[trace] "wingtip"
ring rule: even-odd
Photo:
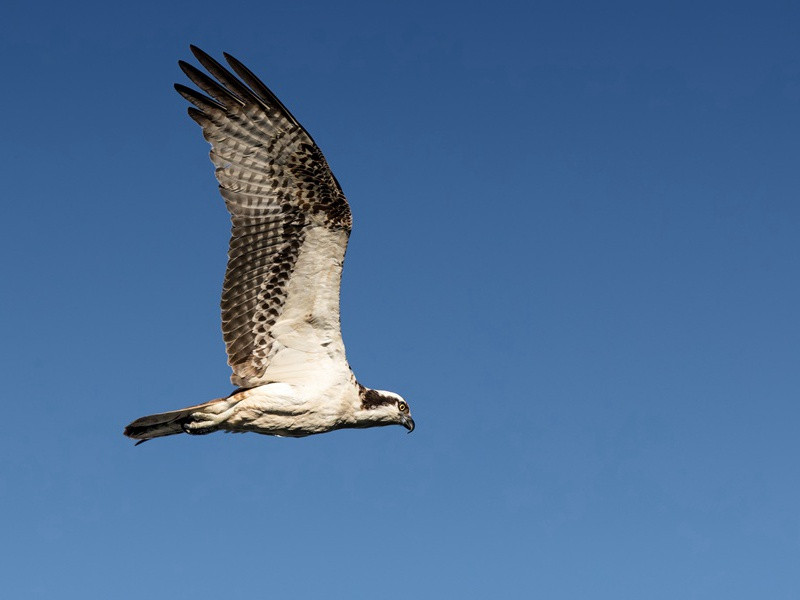
[[[218,65],[218,62],[210,55],[198,47],[194,45],[190,45],[190,50],[197,60],[213,74],[213,68]]]
[[[191,78],[190,74],[197,70],[194,66],[189,63],[183,60],[178,60],[178,64],[180,68],[185,74]]]
[[[228,52],[223,52],[223,56],[227,62],[237,73],[241,77],[248,76],[254,80],[257,80],[260,85],[266,87],[242,62]]]
[[[203,111],[199,110],[192,106],[187,107],[187,112],[190,118],[196,122],[199,125],[204,128],[210,125],[210,121],[207,115]]]

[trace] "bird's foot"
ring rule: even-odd
[[[212,421],[204,420],[192,420],[183,424],[182,428],[185,433],[192,435],[203,435],[211,433],[218,430],[217,424]]]

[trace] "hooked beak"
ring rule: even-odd
[[[405,416],[404,414],[401,424],[408,429],[408,433],[410,433],[414,430],[415,426],[415,422],[414,421],[410,416]]]

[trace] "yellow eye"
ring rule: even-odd
[[[398,407],[398,409],[402,412],[406,412],[408,407],[407,406],[404,402],[399,402]]]

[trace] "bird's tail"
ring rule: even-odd
[[[194,423],[200,415],[204,413],[206,409],[221,402],[225,402],[228,398],[218,398],[202,404],[172,411],[142,417],[129,424],[124,431],[124,435],[134,439],[139,440],[136,445],[148,440],[159,437],[172,435],[186,432],[194,434],[210,433],[216,429],[215,427],[204,428],[188,427],[189,423]]]

